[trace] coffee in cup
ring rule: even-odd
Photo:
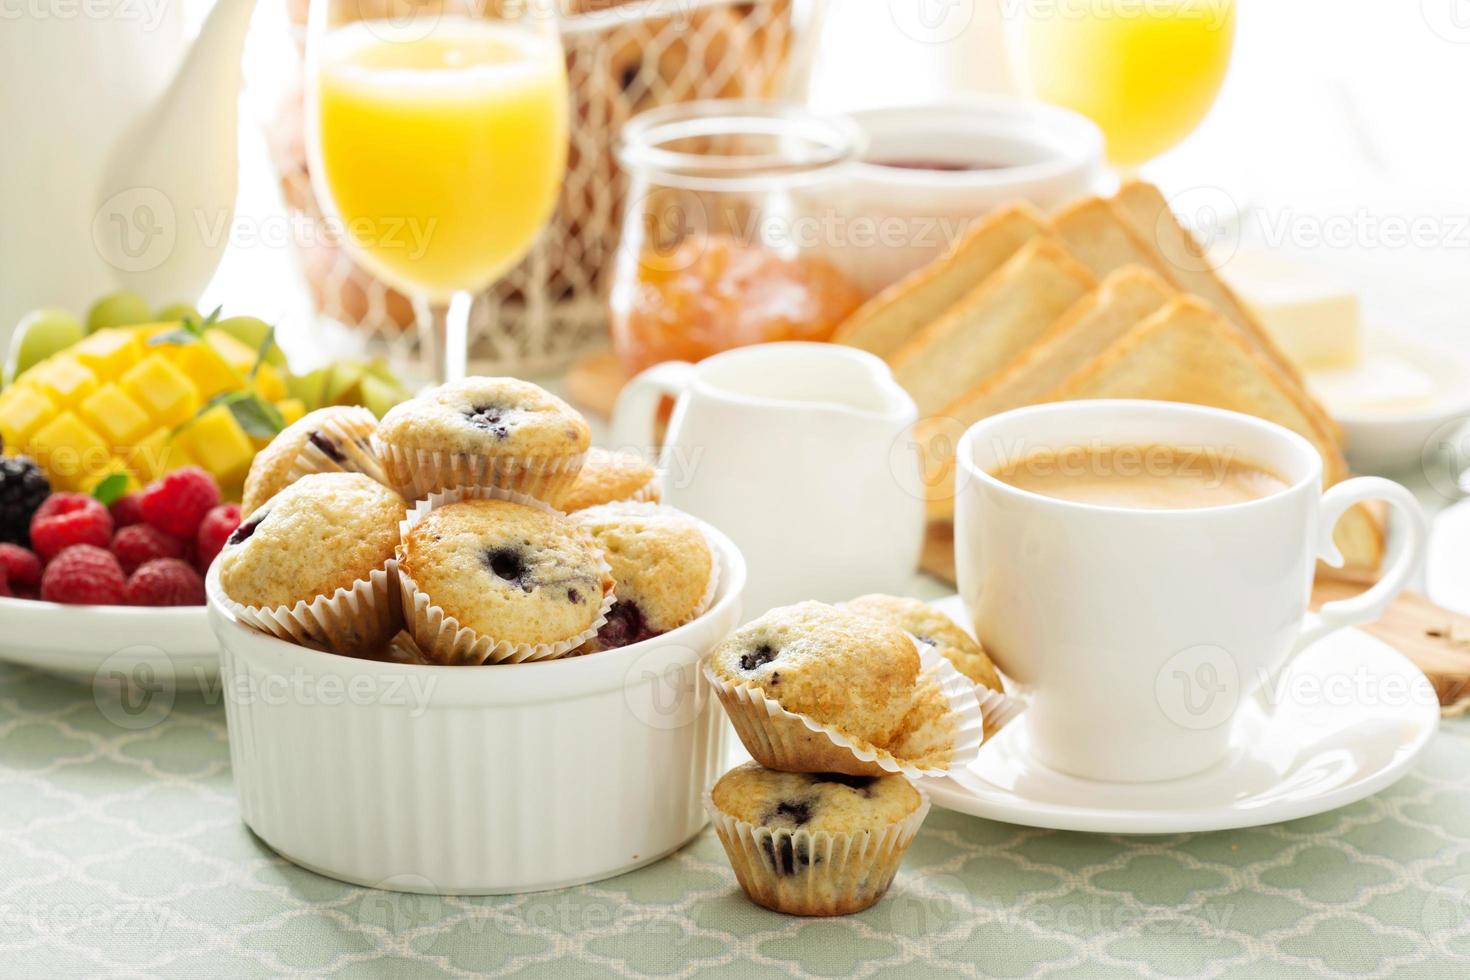
[[[1057,499],[1098,506],[1165,510],[1207,508],[1242,503],[1267,497],[1287,489],[1287,481],[1267,467],[1235,453],[1211,447],[1189,447],[1174,445],[1090,444],[1031,452],[990,472],[993,477],[1013,487]]]

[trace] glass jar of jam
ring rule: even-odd
[[[837,170],[861,151],[861,134],[852,122],[780,103],[718,100],[675,104],[637,116],[624,127],[616,156],[628,177],[621,238],[609,300],[614,348],[630,374],[665,360],[693,361],[736,346],[783,340],[824,341],[865,296],[823,253],[833,248],[833,216],[823,214],[822,186],[831,182]]]

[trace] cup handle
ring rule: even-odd
[[[616,449],[652,449],[655,444],[653,427],[659,403],[664,396],[678,397],[692,384],[694,365],[684,361],[670,361],[655,365],[639,373],[624,386],[616,401],[610,426],[611,446]]]
[[[1317,612],[1308,614],[1292,651],[1293,655],[1339,629],[1378,619],[1420,567],[1428,535],[1428,525],[1422,509],[1412,493],[1400,484],[1378,477],[1358,477],[1340,483],[1327,490],[1322,499],[1319,550],[1320,557],[1334,567],[1340,567],[1345,562],[1332,537],[1338,520],[1347,509],[1365,500],[1383,499],[1398,512],[1406,538],[1405,545],[1394,564],[1374,585],[1359,595],[1326,604]]]

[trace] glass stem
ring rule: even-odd
[[[433,381],[438,384],[463,379],[467,372],[468,324],[474,295],[467,291],[456,291],[447,303],[424,300],[418,300],[416,314],[420,341],[421,361],[433,374]]]

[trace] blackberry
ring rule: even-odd
[[[51,493],[51,486],[46,476],[34,462],[25,457],[0,457],[0,542],[14,543],[28,548],[30,544],[29,528],[32,515]]]

